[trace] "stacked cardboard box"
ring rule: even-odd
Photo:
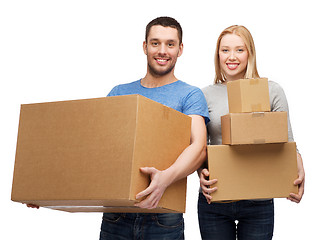
[[[222,141],[223,144],[235,145],[244,144],[251,144],[274,143],[288,142],[288,137],[287,112],[253,112],[251,113],[231,113],[227,115],[221,117]]]
[[[159,203],[158,208],[151,210],[134,207],[136,194],[145,189],[150,183],[150,178],[139,171],[139,167],[153,166],[160,170],[164,170],[170,166],[190,143],[190,135],[191,117],[139,95],[103,98],[22,105],[21,110],[12,191],[12,200],[17,202],[28,203],[50,208],[72,212],[184,212],[186,195],[186,178],[168,187]]]
[[[293,142],[288,142],[287,112],[270,112],[270,105],[268,83],[268,79],[264,78],[261,79],[245,79],[229,82],[227,84],[229,110],[229,114],[221,116],[222,140],[223,145],[218,145],[208,146],[208,160],[210,175],[211,179],[218,179],[217,186],[219,190],[212,194],[212,202],[227,200],[254,199],[281,197],[288,197],[290,192],[297,192],[297,187],[292,184],[297,177],[297,167],[296,144]]]

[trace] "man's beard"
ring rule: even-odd
[[[174,69],[175,65],[175,64],[166,69],[161,71],[154,68],[148,63],[148,66],[150,74],[155,77],[160,77],[164,76],[168,74]]]

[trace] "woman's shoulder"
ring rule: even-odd
[[[270,80],[269,79],[268,83],[270,91],[283,91],[283,89],[280,84],[274,81]]]
[[[281,85],[277,82],[270,80],[269,79],[268,84],[269,88],[276,89],[282,89]]]
[[[206,94],[210,94],[214,92],[227,91],[226,85],[218,83],[216,84],[209,85],[203,88],[202,89],[203,93]]]

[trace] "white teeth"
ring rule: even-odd
[[[157,61],[162,62],[166,62],[168,60],[162,59],[157,59]]]
[[[238,64],[227,64],[228,68],[231,69],[236,69],[238,66]]]

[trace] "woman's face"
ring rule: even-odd
[[[245,44],[242,39],[242,38],[235,34],[227,34],[223,36],[220,42],[219,53],[220,66],[225,74],[227,81],[231,81],[240,79],[244,78],[247,67],[248,61],[248,51]]]

